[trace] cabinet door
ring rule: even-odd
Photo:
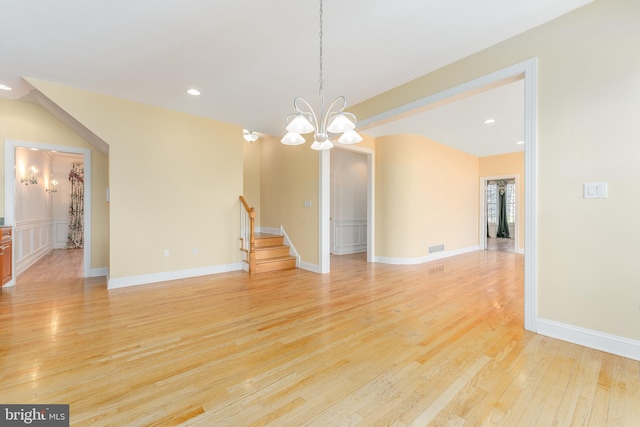
[[[2,284],[3,285],[9,282],[12,278],[12,243],[2,245],[1,249],[2,255],[0,255],[0,262],[2,266],[1,270]]]

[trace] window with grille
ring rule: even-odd
[[[498,224],[498,210],[499,206],[498,187],[497,183],[491,183],[487,185],[487,220],[489,224]],[[515,223],[516,216],[515,195],[515,183],[507,183],[505,191],[506,211],[508,223]]]

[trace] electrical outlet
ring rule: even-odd
[[[192,249],[192,253],[193,255],[197,255],[198,251],[198,248],[197,247],[193,247]]]
[[[165,249],[164,252],[164,257],[169,257],[170,253],[168,249]]]

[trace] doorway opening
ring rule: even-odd
[[[480,193],[481,200],[480,207],[480,233],[479,240],[481,249],[495,251],[523,253],[520,247],[520,201],[522,197],[520,175],[502,175],[504,176],[482,177]]]
[[[460,96],[519,80],[524,80],[524,130],[525,186],[527,190],[524,195],[524,244],[525,259],[524,266],[524,328],[537,333],[537,270],[536,247],[537,226],[536,172],[537,72],[537,58],[530,59],[412,102],[392,109],[360,121],[359,129],[362,130],[426,108],[432,108]],[[320,157],[320,227],[320,271],[327,274],[330,270],[329,260],[330,244],[329,230],[330,212],[330,186],[329,153],[325,151]],[[375,222],[370,220],[369,231],[373,242]],[[375,206],[373,198],[369,201]]]
[[[337,148],[331,151],[331,197],[330,234],[331,240],[330,253],[336,256],[367,252],[367,182],[368,178],[367,167],[367,158],[365,154],[354,151],[345,150]]]
[[[20,172],[20,166],[16,162],[16,153],[18,149],[24,149],[52,153],[67,153],[69,157],[77,160],[84,166],[84,174],[83,178],[84,190],[81,202],[84,206],[84,211],[82,219],[83,226],[82,239],[84,244],[82,248],[77,250],[82,251],[82,271],[83,277],[91,277],[91,232],[92,228],[91,217],[91,202],[92,198],[91,189],[92,176],[91,151],[88,149],[12,140],[5,140],[5,224],[11,225],[17,228],[14,239],[13,271],[16,271],[16,259],[23,255],[21,251],[29,245],[33,246],[34,235],[39,238],[39,244],[44,239],[47,243],[42,250],[54,249],[54,241],[61,240],[54,236],[56,225],[52,218],[41,224],[37,224],[37,231],[30,231],[26,233],[20,233],[21,229],[16,222],[17,191],[16,190],[19,183],[16,174]],[[56,196],[57,192],[52,191],[55,187],[53,183],[53,172],[49,170],[48,175],[42,178],[42,185],[38,190],[50,197]],[[16,282],[16,274],[6,286],[14,286]]]
[[[331,189],[332,184],[331,173],[331,154],[329,150],[320,151],[320,195],[319,210],[320,214],[319,223],[319,240],[320,244],[319,257],[319,273],[328,273],[330,269],[331,243],[331,220],[332,216]],[[375,204],[375,155],[374,150],[365,147],[353,146],[340,146],[341,150],[363,154],[366,158],[366,227],[366,236],[364,237],[366,244],[366,254],[367,262],[374,262],[375,244],[374,224],[375,218],[374,208]]]

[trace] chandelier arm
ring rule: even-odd
[[[325,116],[323,118],[323,132],[327,134],[326,130],[331,120],[337,115],[344,112],[344,108],[346,108],[346,100],[344,96],[338,96],[330,105]],[[336,110],[334,108],[338,102],[342,102],[342,107]],[[349,114],[353,115],[350,113],[345,113]]]
[[[297,115],[297,113],[292,113],[288,115],[285,120],[285,125],[289,125],[289,124]]]
[[[297,96],[294,100],[294,107],[297,113],[303,114],[307,119],[313,118],[312,124],[314,124],[315,130],[317,133],[318,129],[318,122],[317,118],[313,109],[310,105],[305,99]],[[299,106],[297,102],[301,102],[306,109]]]
[[[343,111],[343,114],[346,116],[351,118],[354,124],[357,128],[357,116],[356,118],[355,114],[349,112]]]

